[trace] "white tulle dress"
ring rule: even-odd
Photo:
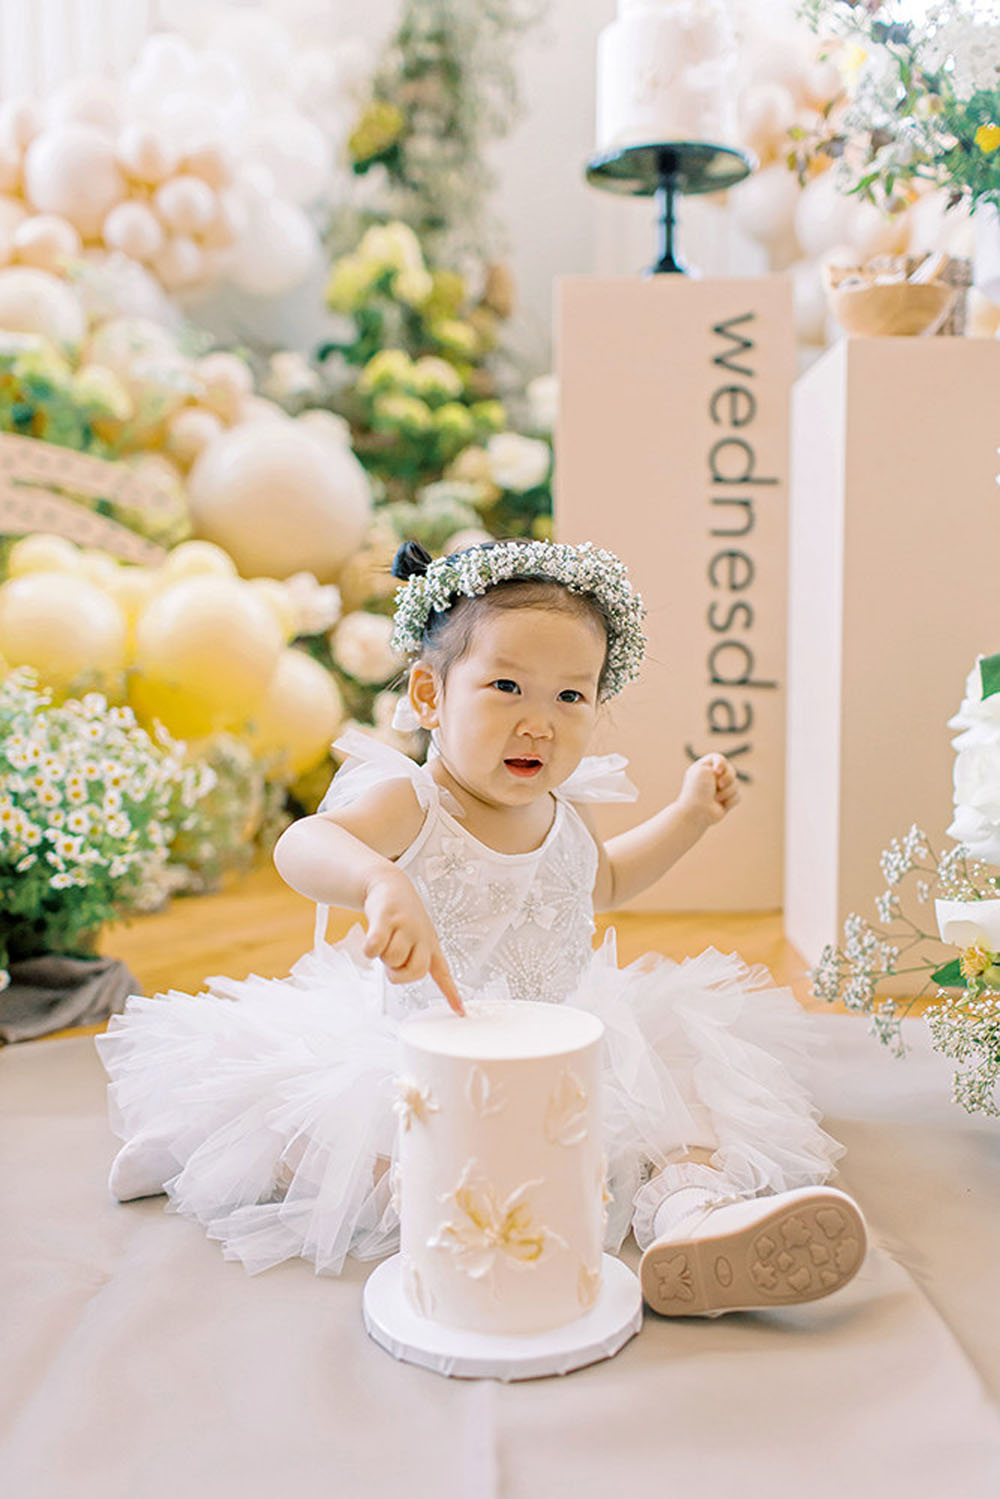
[[[667,1166],[686,1146],[709,1146],[732,1192],[749,1196],[827,1180],[843,1148],[823,1131],[802,1079],[812,1039],[807,1019],[788,991],[773,989],[767,972],[711,949],[679,964],[653,953],[619,969],[613,929],[595,952],[592,899],[597,849],[573,803],[635,799],[622,756],[587,757],[555,793],[555,817],[540,847],[515,856],[490,849],[464,829],[457,804],[437,786],[427,767],[355,730],[336,746],[348,755],[322,806],[345,805],[376,781],[407,777],[427,815],[415,841],[395,862],[408,873],[425,903],[462,996],[568,1002],[598,1014],[606,1025],[603,1110],[611,1189],[608,1247],[617,1248],[633,1221],[642,1243],[674,1168]],[[361,924],[333,946],[323,939],[326,912],[321,907],[315,946],[284,979],[210,980],[208,993],[132,997],[96,1044],[108,1073],[111,1125],[122,1138],[168,1163],[161,1173],[171,1209],[201,1222],[252,1273],[301,1255],[322,1271],[337,1273],[348,1255],[376,1258],[398,1247],[398,1218],[393,1204],[394,1092],[399,1020],[443,999],[430,979],[394,987],[381,964],[363,958]]]

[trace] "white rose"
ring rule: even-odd
[[[1000,899],[973,901],[945,900],[939,899],[934,902],[941,940],[955,946],[966,947],[978,944],[994,952],[1000,950]]]
[[[968,806],[957,807],[955,817],[947,832],[948,836],[965,846],[973,857],[992,864],[1000,864],[1000,827],[983,817]]]
[[[390,646],[393,624],[391,619],[361,610],[357,610],[345,616],[331,633],[329,639],[334,660],[341,669],[360,682],[373,685],[385,682],[402,668],[402,659]]]
[[[1000,732],[1000,694],[995,694],[984,700],[982,694],[980,662],[983,658],[978,656],[976,663],[967,676],[965,687],[965,696],[955,716],[949,720],[949,727],[965,730],[988,726]]]
[[[1000,824],[1000,744],[995,741],[970,745],[960,750],[956,757],[954,768],[954,804],[957,810],[967,806],[989,823]]]
[[[534,379],[528,384],[526,392],[535,426],[538,430],[551,433],[555,428],[558,411],[559,383],[556,374],[545,374]]]
[[[542,484],[548,475],[551,461],[549,447],[544,441],[524,437],[515,433],[500,433],[491,437],[487,444],[491,478],[503,489],[520,493]]]

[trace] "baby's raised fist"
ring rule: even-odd
[[[684,776],[679,801],[688,811],[705,819],[708,824],[720,822],[738,802],[740,797],[736,773],[722,754],[713,753],[701,757],[690,766]]]

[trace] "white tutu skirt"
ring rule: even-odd
[[[288,979],[211,980],[209,993],[133,997],[96,1043],[109,1076],[111,1125],[122,1138],[168,1153],[178,1169],[163,1183],[171,1209],[196,1220],[253,1274],[298,1255],[325,1272],[338,1273],[347,1255],[375,1259],[398,1248],[398,1217],[391,1199],[399,1020],[385,1013],[385,971],[362,957],[360,925],[337,945],[323,945],[298,961]],[[622,970],[617,965],[614,933],[610,930],[568,1002],[598,1015],[605,1024],[603,1114],[612,1196],[607,1247],[618,1248],[635,1214],[637,1232],[660,1198],[641,1184],[693,1145],[713,1149],[713,1163],[742,1196],[825,1182],[844,1149],[823,1130],[803,1080],[813,1039],[808,1020],[788,991],[771,988],[769,974],[711,949],[680,964],[651,953]]]

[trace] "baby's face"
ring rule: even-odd
[[[488,613],[477,622],[468,652],[450,668],[439,694],[436,737],[445,767],[462,787],[491,806],[521,806],[558,786],[575,768],[586,749],[596,717],[598,685],[607,646],[600,626],[574,614],[528,606]]]

